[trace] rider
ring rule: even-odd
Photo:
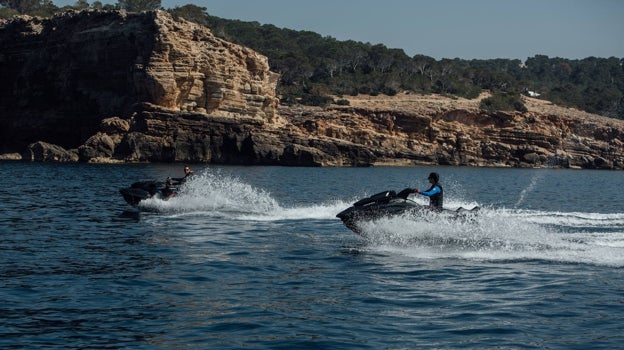
[[[175,196],[175,191],[173,187],[173,182],[171,178],[167,178],[165,185],[165,188],[161,189],[161,193],[165,201]]]
[[[431,187],[426,191],[421,191],[417,189],[412,192],[427,196],[430,199],[429,208],[440,212],[443,208],[443,189],[439,181],[439,173],[431,172],[428,177],[428,181],[431,183]]]
[[[193,173],[188,165],[186,165],[185,164],[184,169],[185,176],[180,178],[172,178],[171,180],[176,184],[181,184],[185,183],[188,179],[189,177],[193,175]]]
[[[173,178],[169,177],[166,179],[165,186],[161,191],[164,199],[167,200],[175,196],[176,194],[174,185],[180,185],[186,182],[189,177],[193,175],[193,173],[188,165],[185,165],[184,170],[185,176],[180,178]]]

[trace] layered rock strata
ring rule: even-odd
[[[268,123],[276,123],[276,109],[279,101],[274,94],[279,75],[269,71],[267,58],[249,49],[218,39],[206,28],[189,22],[173,20],[167,13],[162,11],[128,14],[122,11],[84,11],[79,13],[69,12],[47,19],[24,17],[1,24],[0,32],[0,152],[5,153],[21,150],[33,141],[43,140],[66,147],[77,148],[96,132],[102,119],[120,115],[128,117],[135,104],[146,102],[175,111],[188,111],[226,117],[244,116],[258,119]]]
[[[0,24],[0,134],[0,159],[22,159],[40,161],[125,162],[193,162],[230,164],[346,166],[439,164],[458,165],[536,167],[550,166],[601,169],[624,169],[624,122],[549,105],[528,99],[529,113],[486,112],[478,109],[479,100],[446,99],[435,96],[400,95],[393,97],[342,97],[350,100],[350,106],[312,107],[280,107],[275,92],[278,75],[269,71],[267,59],[252,50],[218,39],[206,28],[187,22],[174,20],[165,12],[140,13],[86,11],[60,15],[51,19],[23,18]]]
[[[336,106],[322,111],[304,113],[300,110],[296,119],[292,115],[288,118],[302,133],[321,138],[337,139],[364,146],[372,152],[373,164],[403,165],[426,164],[520,167],[553,167],[607,169],[624,169],[624,121],[593,115],[576,116],[565,113],[565,109],[558,115],[533,112],[520,113],[510,112],[488,112],[477,109],[456,109],[452,107],[437,106],[434,110],[415,106],[412,110],[365,107],[340,107]],[[344,157],[338,163],[349,163]]]

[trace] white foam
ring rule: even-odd
[[[238,217],[238,219],[245,220],[266,221],[289,220],[312,219],[334,219],[337,213],[350,205],[341,201],[332,201],[324,204],[287,208],[279,208],[271,212],[242,215]]]
[[[151,198],[141,202],[141,209],[155,211],[171,215],[201,215],[226,216],[234,220],[271,221],[305,219],[335,219],[336,213],[351,205],[349,203],[338,200],[329,201],[325,203],[298,207],[283,207],[273,198],[270,192],[252,186],[243,182],[238,178],[211,172],[207,172],[196,175],[180,188],[179,193],[174,197],[166,201],[158,198]]]
[[[388,251],[416,258],[456,258],[486,260],[530,260],[535,259],[575,263],[584,263],[624,267],[624,213],[611,214],[574,212],[555,212],[483,207],[476,215],[468,214],[467,220],[456,220],[449,216],[414,214],[362,223],[361,227],[367,248]],[[182,187],[178,195],[167,201],[153,198],[142,202],[142,209],[157,211],[170,216],[212,216],[234,221],[264,222],[292,220],[337,220],[334,216],[357,199],[335,200],[303,205],[285,206],[279,204],[268,191],[251,186],[237,178],[215,172],[206,172],[195,176]],[[455,198],[447,198],[444,206],[450,209],[462,207],[469,209],[479,204]],[[426,198],[413,196],[414,201],[425,205]]]
[[[212,212],[217,211],[240,212],[271,212],[280,206],[265,190],[257,189],[234,178],[206,172],[194,176],[180,188],[176,196],[166,201],[154,198],[141,202],[142,208],[155,210],[163,212]]]
[[[459,258],[483,260],[542,260],[615,266],[624,266],[624,236],[621,231],[613,232],[602,232],[591,228],[619,227],[624,229],[624,214],[572,213],[533,212],[482,208],[478,214],[468,220],[457,220],[430,214],[425,217],[407,216],[381,219],[361,224],[362,233],[371,249],[390,251],[418,258]],[[581,224],[584,230],[575,230],[577,224]]]

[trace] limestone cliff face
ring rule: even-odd
[[[75,148],[96,132],[102,119],[113,116],[127,116],[136,103],[150,103],[164,108],[233,117],[252,117],[270,123],[275,121],[278,101],[274,94],[279,75],[269,72],[267,58],[249,49],[218,39],[206,28],[184,21],[175,21],[167,13],[160,11],[128,15],[122,11],[84,11],[79,13],[70,12],[47,19],[22,18],[0,24],[0,153],[21,151],[27,144],[41,140],[69,148]]]
[[[252,50],[218,39],[206,28],[188,22],[175,20],[163,12],[140,13],[84,11],[67,13],[46,20],[26,18],[0,23],[0,159],[22,159],[40,161],[127,162],[196,162],[228,164],[343,166],[438,164],[455,165],[532,167],[549,166],[600,169],[624,169],[624,122],[555,106],[539,100],[527,99],[528,113],[486,112],[479,109],[479,99],[467,100],[409,94],[394,96],[345,96],[351,105],[325,108],[279,106],[275,91],[278,75],[269,71],[267,59]]]
[[[408,108],[350,107],[334,106],[323,111],[304,109],[283,111],[284,116],[291,120],[300,133],[323,139],[337,139],[364,147],[372,153],[368,160],[371,164],[386,165],[442,164],[447,165],[522,167],[555,167],[601,169],[624,169],[624,121],[592,115],[577,116],[562,107],[558,114],[542,114],[530,111],[525,113],[501,112],[485,112],[476,108],[464,109],[440,105],[433,108],[424,108],[419,105]],[[349,157],[338,157],[333,160],[335,165],[349,164]]]
[[[144,90],[147,97],[143,102],[148,102],[171,109],[205,113],[217,116],[249,116],[272,122],[276,116],[278,100],[274,95],[279,75],[269,71],[268,59],[253,50],[218,39],[207,28],[181,20],[174,20],[164,12],[159,11],[154,13],[154,22],[156,29],[154,47],[148,62],[135,64],[135,69],[139,78],[134,80],[137,90]]]

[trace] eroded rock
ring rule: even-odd
[[[1,23],[0,36],[0,154],[21,152],[24,159],[44,161],[125,162],[194,162],[228,164],[344,166],[438,164],[456,165],[528,167],[550,166],[599,169],[622,169],[624,165],[624,122],[563,108],[534,99],[527,99],[528,113],[479,111],[479,100],[449,99],[438,95],[370,96],[349,96],[350,104],[325,108],[300,106],[280,107],[275,92],[279,75],[270,71],[267,58],[249,49],[216,38],[207,28],[172,17],[161,11],[131,14],[120,11],[85,11],[65,13],[48,19],[25,17]]]

